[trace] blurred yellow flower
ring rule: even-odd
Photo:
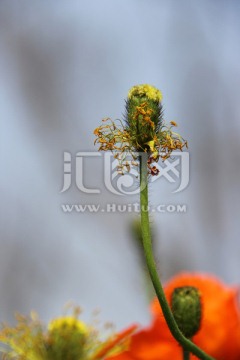
[[[86,325],[86,324],[74,317],[68,316],[64,316],[66,317],[61,317],[54,319],[48,324],[48,328],[49,332],[52,332],[61,329],[67,329],[76,331],[76,330],[84,334],[86,334],[88,333],[88,329]]]
[[[0,334],[0,343],[4,346],[1,346],[0,351],[4,354],[2,359],[11,360],[9,359],[22,360],[101,360],[111,355],[115,355],[128,348],[128,339],[137,327],[134,325],[120,333],[107,335],[96,330],[93,326],[88,326],[77,318],[79,312],[75,311],[74,315],[61,317],[54,319],[45,327],[40,321],[35,313],[29,317],[25,317],[20,315],[16,316],[17,324],[14,328],[7,325],[3,325]]]

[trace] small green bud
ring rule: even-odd
[[[175,288],[172,294],[171,301],[171,306],[174,317],[177,323],[179,328],[186,337],[190,338],[197,333],[200,328],[201,318],[202,313],[201,302],[200,294],[198,289],[194,287],[188,286],[183,287]]]

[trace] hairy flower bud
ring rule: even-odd
[[[128,127],[128,131],[132,140],[134,148],[138,151],[146,151],[149,147],[148,142],[153,140],[162,123],[162,104],[161,106],[162,95],[160,91],[156,88],[150,85],[147,84],[143,85],[139,85],[133,86],[130,90],[128,94],[128,98],[126,102],[126,120]]]
[[[171,301],[171,306],[174,317],[177,323],[179,328],[186,337],[190,338],[197,333],[200,328],[202,310],[201,307],[201,301],[199,291],[197,288],[189,286],[185,286],[183,287],[175,288],[172,294]]]
[[[119,163],[118,168],[118,174],[123,174],[130,171],[131,166],[138,166],[139,153],[143,152],[148,154],[148,173],[156,177],[159,173],[159,169],[152,163],[157,163],[160,157],[163,161],[169,158],[174,150],[182,151],[183,147],[187,147],[187,142],[178,134],[171,129],[177,125],[175,121],[171,121],[168,127],[163,120],[162,105],[162,94],[156,87],[147,84],[133,86],[130,90],[126,102],[125,122],[118,118],[115,122],[108,118],[102,120],[103,124],[94,130],[94,135],[96,136],[95,143],[99,144],[99,151],[112,151]],[[133,161],[129,162],[127,159],[127,155],[131,155]]]

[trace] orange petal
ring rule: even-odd
[[[239,305],[237,302],[237,290],[235,287],[227,286],[213,276],[199,274],[183,273],[169,281],[165,287],[166,296],[169,302],[174,287],[183,286],[194,286],[198,288],[201,294],[203,307],[203,315],[201,327],[199,331],[193,339],[196,344],[217,360],[240,360],[240,314]],[[111,359],[114,360],[182,360],[182,350],[176,341],[172,336],[168,328],[157,300],[152,303],[151,309],[153,314],[153,318],[151,326],[137,333],[132,336],[129,350]],[[191,355],[191,360],[197,359],[195,356]]]
[[[94,355],[93,360],[101,359],[103,356],[107,355],[107,353],[120,343],[125,340],[131,335],[132,335],[135,330],[136,330],[138,326],[137,325],[133,325],[128,328],[117,334],[115,338],[106,343],[106,345],[98,352]]]

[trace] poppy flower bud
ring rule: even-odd
[[[179,328],[186,337],[190,338],[197,333],[200,328],[202,310],[201,307],[201,300],[199,291],[197,288],[188,286],[181,287],[175,288],[172,294],[171,301],[171,306],[174,317],[177,323]]]
[[[162,104],[161,106],[162,95],[160,91],[153,86],[146,84],[140,85],[133,86],[130,90],[128,94],[128,98],[126,102],[126,120],[128,127],[128,131],[129,133],[136,151],[148,151],[149,147],[147,143],[153,140],[162,123]]]

